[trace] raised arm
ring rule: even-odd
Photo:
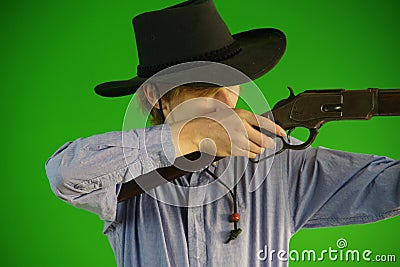
[[[372,222],[399,215],[400,211],[400,161],[385,157],[332,150],[324,148],[314,149],[310,148],[305,151],[290,151],[288,155],[290,164],[287,175],[288,195],[293,221],[294,232],[302,228],[325,227]]]
[[[170,130],[168,125],[161,125],[148,128],[121,132],[112,132],[96,135],[86,138],[82,138],[66,144],[56,151],[46,162],[46,171],[53,192],[61,199],[77,207],[85,209],[98,214],[101,219],[112,221],[115,217],[117,201],[117,184],[125,183],[139,176],[150,172],[156,169],[171,165],[175,157],[175,152]]]

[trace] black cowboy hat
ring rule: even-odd
[[[95,86],[95,92],[100,95],[108,97],[122,96],[132,94],[149,78],[160,71],[171,66],[181,63],[195,61],[207,61],[223,63],[240,71],[253,80],[265,74],[275,66],[283,55],[286,45],[285,35],[280,30],[269,28],[254,29],[232,35],[220,16],[211,0],[195,0],[181,3],[161,10],[144,13],[134,17],[133,22],[139,59],[139,64],[137,68],[137,77],[127,80],[106,82]]]

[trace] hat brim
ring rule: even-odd
[[[286,39],[284,33],[279,30],[271,28],[264,28],[260,29],[254,29],[232,35],[236,42],[238,42],[242,50],[237,54],[227,59],[219,62],[237,69],[248,76],[252,80],[257,79],[272,69],[279,61],[283,55],[286,48]],[[140,77],[135,77],[128,80],[115,81],[107,82],[100,84],[95,87],[95,92],[99,95],[107,97],[115,97],[133,94],[148,78]]]

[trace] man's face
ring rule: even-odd
[[[179,99],[168,105],[168,110],[165,115],[166,117],[166,122],[170,123],[182,120],[199,117],[222,109],[231,108],[235,108],[237,103],[240,91],[240,85],[225,87],[221,88],[216,92],[205,97],[198,97],[195,92],[187,91],[182,92]]]

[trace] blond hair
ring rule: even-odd
[[[224,87],[197,87],[191,86],[181,85],[170,90],[161,97],[164,100],[169,103],[174,107],[183,101],[186,100],[188,95],[184,93],[190,93],[191,97],[195,96],[196,97],[205,97],[214,95]],[[137,95],[137,99],[139,106],[144,113],[150,112],[150,124],[155,125],[162,124],[163,122],[159,109],[151,105],[146,96],[143,90],[138,90]]]

